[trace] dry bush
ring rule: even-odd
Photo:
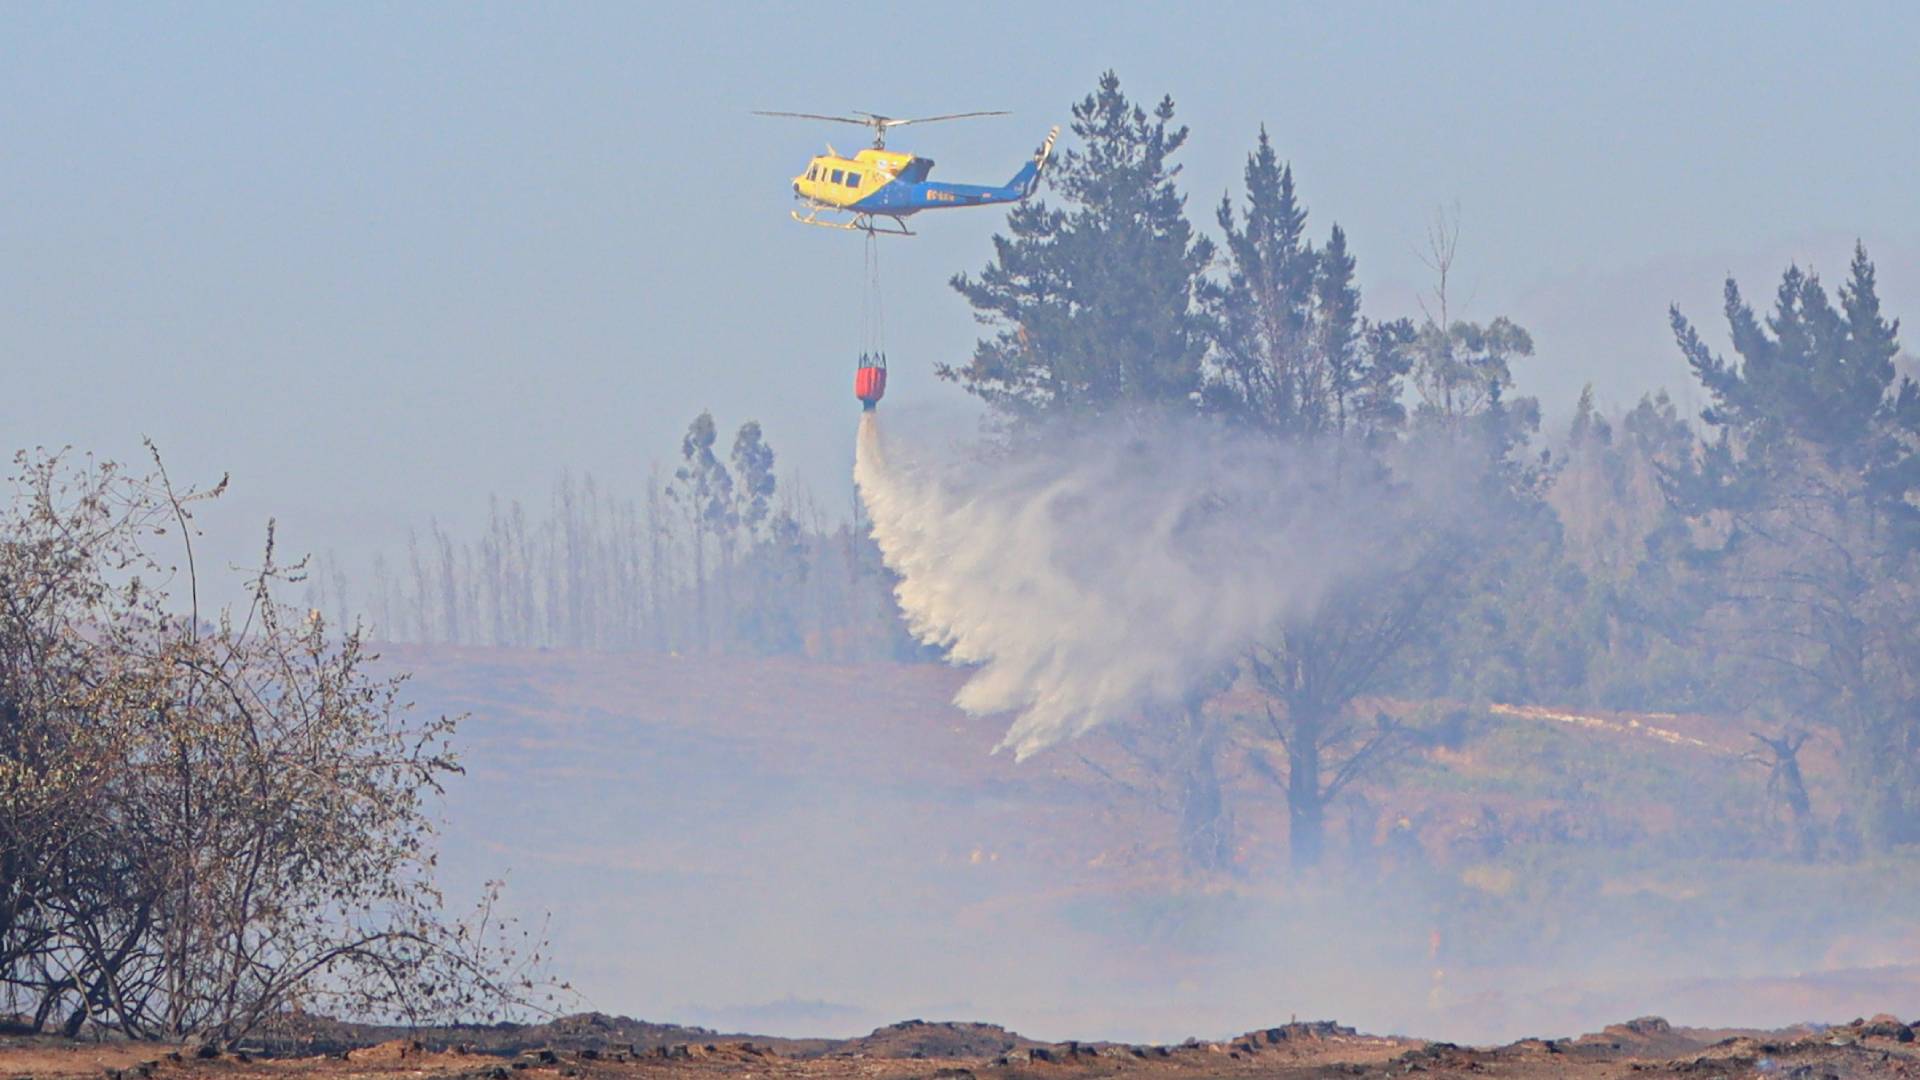
[[[376,675],[356,634],[332,635],[321,619],[276,603],[274,592],[300,574],[275,562],[271,530],[245,606],[202,620],[192,549],[192,505],[221,491],[176,492],[158,461],[148,477],[46,454],[20,456],[13,500],[0,519],[0,987],[35,1025],[76,1034],[90,1026],[140,1037],[235,1039],[296,1005],[353,1017],[416,1020],[493,1018],[534,997],[541,950],[529,935],[494,918],[492,888],[469,920],[450,918],[433,883],[434,847],[429,803],[458,765],[451,748],[455,720],[415,718],[398,700],[402,677]],[[184,573],[159,562],[152,545],[175,542],[186,557]],[[177,611],[169,591],[185,591],[186,611]]]

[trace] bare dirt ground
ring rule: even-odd
[[[1428,1075],[1438,1077],[1740,1077],[1827,1078],[1920,1076],[1920,1051],[1913,1028],[1888,1015],[1832,1027],[1761,1032],[1676,1028],[1657,1018],[1642,1018],[1568,1040],[1529,1039],[1491,1048],[1364,1034],[1330,1022],[1292,1023],[1221,1041],[1162,1046],[1036,1042],[992,1025],[906,1021],[851,1040],[805,1040],[732,1036],[594,1015],[537,1027],[442,1030],[324,1054],[163,1047],[152,1044],[82,1043],[24,1037],[0,1040],[0,1077],[21,1078],[85,1077],[106,1080],[393,1080],[406,1076],[451,1080],[612,1080],[730,1076],[804,1080],[1088,1080],[1095,1078],[1304,1077]],[[478,1042],[452,1041],[464,1033]]]

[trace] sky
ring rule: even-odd
[[[1369,315],[1413,314],[1430,277],[1418,253],[1437,208],[1451,208],[1461,228],[1454,309],[1475,320],[1506,314],[1533,331],[1538,353],[1515,373],[1553,421],[1588,382],[1616,409],[1658,385],[1695,404],[1665,325],[1670,302],[1716,330],[1721,280],[1732,272],[1763,302],[1790,259],[1838,281],[1856,237],[1873,252],[1892,314],[1920,311],[1919,70],[1906,49],[1920,22],[1908,6],[1755,4],[901,5],[9,4],[0,13],[0,442],[134,458],[151,435],[178,479],[233,477],[232,493],[203,517],[216,558],[245,563],[267,518],[278,518],[283,549],[331,554],[353,568],[436,520],[458,531],[478,526],[490,494],[539,503],[564,469],[637,494],[651,465],[670,461],[690,417],[710,407],[725,430],[757,418],[788,472],[832,511],[850,504],[862,242],[790,222],[788,180],[827,142],[857,148],[858,129],[751,116],[753,108],[908,115],[1005,108],[1015,115],[896,131],[891,145],[937,159],[936,178],[1000,183],[1109,67],[1138,101],[1171,94],[1192,133],[1180,179],[1205,229],[1264,123],[1295,172],[1318,237],[1336,220],[1348,231]],[[919,236],[883,248],[892,409],[964,412],[964,394],[932,378],[935,363],[964,361],[979,330],[947,278],[987,264],[999,209],[922,216]]]

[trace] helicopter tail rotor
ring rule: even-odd
[[[1032,159],[1025,163],[1008,183],[1006,187],[1017,192],[1017,197],[1023,199],[1032,195],[1038,186],[1041,175],[1049,158],[1059,130],[1057,124],[1050,131]]]

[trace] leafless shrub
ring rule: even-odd
[[[375,675],[357,633],[333,634],[318,612],[296,612],[274,598],[303,568],[276,562],[271,529],[244,608],[201,619],[191,508],[222,490],[176,492],[157,459],[149,477],[41,453],[19,457],[14,499],[0,519],[0,988],[41,1027],[114,1029],[132,1036],[234,1040],[295,1005],[348,1016],[404,1019],[493,1018],[534,998],[542,951],[532,937],[494,916],[495,888],[468,920],[450,918],[433,883],[434,847],[429,801],[459,767],[451,748],[455,720],[415,718],[399,700],[402,677]],[[172,537],[187,560],[184,575],[152,554]],[[169,586],[184,584],[188,611],[170,607]]]

